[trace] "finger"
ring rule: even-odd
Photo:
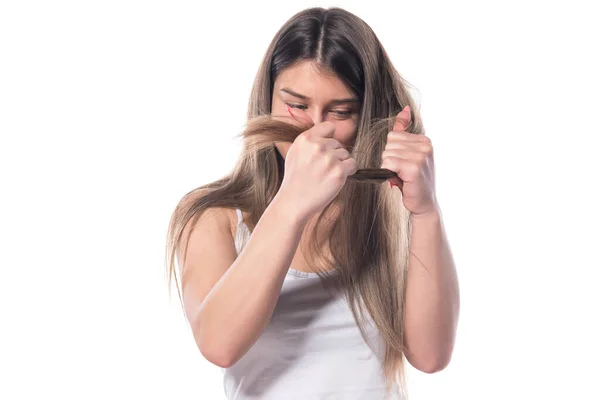
[[[385,147],[384,150],[394,150],[407,149],[412,148],[410,143],[408,143],[405,141],[389,141],[391,142],[387,142]]]
[[[335,149],[333,153],[336,158],[342,161],[346,160],[346,159],[350,158],[350,154],[346,149],[342,148],[337,148],[339,149]]]
[[[355,159],[351,157],[349,157],[341,162],[343,168],[347,176],[354,174],[358,170],[357,165],[357,163]]]
[[[382,164],[387,158],[396,159],[401,159],[419,163],[424,162],[426,158],[426,154],[421,152],[410,149],[397,149],[395,150],[385,150],[382,154]]]
[[[403,140],[417,142],[431,142],[430,138],[424,135],[411,133],[404,131],[390,131],[388,134],[388,140]]]
[[[405,182],[409,182],[417,176],[420,168],[417,162],[409,159],[400,158],[392,157],[387,157],[382,165],[386,168],[397,172],[397,174],[401,180]]]
[[[402,190],[403,186],[403,181],[401,180],[396,176],[397,177],[393,177],[385,181],[388,182],[389,182],[390,187],[397,186]]]
[[[405,131],[409,125],[412,119],[411,112],[410,113],[410,108],[407,104],[402,110],[396,117],[396,120],[393,129],[393,131],[399,132],[400,131]]]
[[[310,138],[311,142],[319,144],[323,150],[334,150],[342,148],[344,148],[341,143],[337,140],[332,138],[325,138],[317,136],[314,136]]]
[[[395,175],[385,181],[390,184],[390,187],[397,186],[401,189],[402,189],[403,185],[403,181],[402,181],[397,173]],[[384,159],[380,168],[392,170],[394,169],[394,163],[390,163],[389,158],[385,159]]]
[[[341,143],[337,140],[332,138],[320,138],[320,140],[323,140],[327,147],[327,148],[334,149],[334,150],[337,149],[344,148]]]
[[[419,152],[427,154],[433,154],[433,149],[431,145],[427,143],[411,141],[401,140],[403,141],[389,141],[387,142],[384,150],[399,150],[408,149]]]
[[[306,136],[314,136],[324,138],[333,138],[335,131],[335,124],[329,121],[325,121],[314,126],[306,132]]]

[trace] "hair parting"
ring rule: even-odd
[[[276,34],[268,48],[256,76],[249,102],[247,124],[238,137],[243,140],[243,150],[234,168],[223,178],[192,190],[183,197],[172,214],[167,235],[166,264],[170,291],[173,276],[181,299],[175,261],[183,265],[188,239],[182,235],[185,227],[196,222],[203,212],[212,207],[239,208],[248,215],[246,222],[252,231],[279,189],[284,174],[284,161],[275,148],[274,142],[291,142],[305,130],[296,124],[284,122],[285,118],[270,115],[274,81],[281,71],[299,61],[311,61],[325,70],[333,72],[350,87],[360,100],[360,114],[351,154],[356,159],[359,170],[381,166],[381,156],[398,112],[407,105],[411,106],[412,120],[406,131],[415,134],[425,134],[418,108],[408,90],[409,85],[396,71],[381,44],[369,26],[356,16],[340,8],[311,8],[298,13],[288,20]],[[411,227],[410,214],[403,206],[400,191],[392,190],[379,179],[371,180],[348,179],[340,192],[316,219],[308,246],[308,262],[326,282],[326,270],[334,268],[338,271],[335,286],[346,296],[365,340],[365,322],[369,317],[378,329],[385,346],[383,371],[389,388],[393,382],[401,382],[400,388],[404,391],[404,307]],[[324,254],[321,248],[322,240],[328,241],[333,261]],[[324,234],[322,229],[326,224],[329,228]]]

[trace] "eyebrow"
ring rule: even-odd
[[[283,88],[279,90],[288,94],[303,100],[308,100],[311,99],[307,96],[295,92],[288,88]],[[335,104],[346,103],[358,103],[358,99],[354,97],[351,98],[335,99],[330,102],[331,103]]]

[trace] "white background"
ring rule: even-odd
[[[250,88],[264,52],[277,29],[296,12],[311,5],[339,5],[363,18],[375,30],[401,74],[414,86],[427,132],[435,146],[438,197],[460,277],[462,304],[458,337],[452,364],[440,374],[428,375],[409,369],[409,389],[412,399],[599,399],[598,291],[598,158],[600,67],[598,60],[598,14],[583,2],[521,1],[341,1],[337,3],[296,1],[219,2],[206,6],[197,1],[5,1],[0,4],[0,172],[1,176],[0,239],[0,399],[139,399],[144,398],[223,399],[221,371],[204,360],[196,348],[175,294],[169,301],[163,267],[165,235],[170,214],[183,193],[224,175],[234,164],[242,145],[233,138],[243,127]]]

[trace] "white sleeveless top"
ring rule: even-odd
[[[284,281],[276,307],[268,325],[258,340],[236,364],[224,370],[224,388],[228,400],[260,399],[265,400],[319,400],[330,399],[357,400],[402,399],[398,386],[394,385],[391,392],[386,395],[385,382],[382,371],[384,347],[376,328],[368,314],[368,340],[373,346],[368,346],[361,335],[348,303],[340,294],[334,294],[323,287],[317,274],[289,269]],[[237,209],[238,221],[235,240],[238,255],[250,236],[250,231],[242,219],[242,212]]]

